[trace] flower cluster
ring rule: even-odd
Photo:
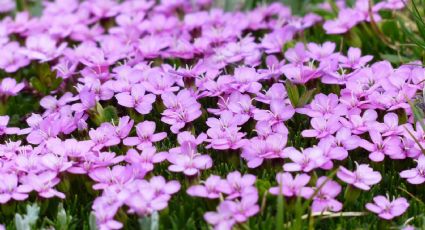
[[[120,209],[139,216],[146,216],[166,208],[173,195],[180,190],[181,183],[157,174],[157,164],[166,165],[163,169],[195,180],[202,177],[204,171],[214,169],[214,156],[237,154],[249,168],[260,168],[269,163],[278,164],[277,185],[267,189],[272,195],[312,199],[312,212],[341,211],[344,203],[339,201],[343,184],[353,189],[368,190],[381,181],[382,176],[375,165],[385,160],[417,160],[417,167],[399,173],[411,184],[425,183],[425,157],[420,153],[425,142],[425,133],[420,121],[416,124],[410,103],[425,86],[425,69],[417,62],[395,68],[387,61],[372,62],[373,56],[363,54],[359,48],[351,47],[345,52],[338,51],[334,42],[308,43],[294,42],[303,32],[314,26],[322,26],[323,19],[312,12],[301,17],[290,14],[289,8],[277,3],[258,7],[248,12],[226,12],[212,7],[212,0],[187,1],[115,0],[65,1],[46,2],[41,17],[32,17],[27,11],[6,17],[0,21],[0,70],[11,76],[23,74],[21,70],[35,66],[48,66],[48,71],[62,81],[57,88],[48,91],[39,101],[41,109],[27,116],[24,124],[19,127],[9,127],[10,116],[0,116],[0,137],[5,140],[14,139],[0,145],[0,205],[15,200],[26,200],[32,192],[43,198],[65,198],[67,193],[56,188],[66,174],[88,175],[93,183],[93,189],[102,191],[92,205],[99,229],[120,229],[124,225],[113,218]],[[190,196],[221,200],[216,211],[205,212],[204,219],[216,229],[230,229],[235,225],[243,223],[259,212],[256,176],[234,171],[227,174],[226,179],[213,175],[186,190]],[[330,34],[344,33],[362,21],[379,20],[379,11],[401,9],[403,1],[391,0],[382,1],[369,9],[369,0],[360,0],[352,7],[337,3],[340,10],[337,19],[325,21],[322,27]],[[379,195],[366,208],[387,220],[405,213],[409,205],[403,197],[391,202]],[[7,77],[0,80],[0,100],[5,101],[23,91],[34,92],[36,84]],[[364,155],[365,160],[354,169],[347,162],[354,151]],[[0,1],[0,13],[14,10],[14,1]],[[311,146],[296,146],[295,135],[311,142]],[[329,93],[314,91],[316,86],[336,89]],[[330,180],[325,174],[337,169],[337,179]],[[290,127],[298,117],[307,122],[308,128],[298,123]],[[105,116],[108,107],[117,116]]]

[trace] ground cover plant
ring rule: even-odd
[[[0,0],[0,229],[218,229],[425,229],[425,151],[424,94],[425,70],[422,65],[425,47],[425,2],[418,0],[297,1],[127,0],[62,0],[48,1]]]

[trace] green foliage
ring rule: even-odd
[[[32,204],[34,205],[27,205],[26,210],[26,214],[22,216],[20,213],[15,214],[15,220],[14,218],[16,229],[19,230],[31,230],[32,228],[36,223],[39,217],[40,207],[36,204]]]

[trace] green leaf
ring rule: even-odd
[[[118,117],[118,113],[116,108],[112,106],[108,106],[104,108],[102,112],[102,122],[111,122],[117,123],[119,118]]]
[[[316,89],[311,89],[313,90],[308,90],[307,92],[303,93],[298,102],[298,107],[301,107],[309,103],[312,99],[316,92]]]
[[[387,60],[394,64],[400,64],[407,63],[413,60],[407,57],[402,56],[393,54],[380,54],[380,57],[385,60]]]
[[[276,230],[282,230],[284,227],[283,221],[284,217],[284,199],[283,194],[279,194],[281,195],[278,195],[277,206],[276,223]]]
[[[48,90],[45,84],[42,83],[38,78],[34,77],[33,76],[30,80],[30,83],[33,88],[40,93],[45,94],[46,94]]]
[[[96,218],[93,212],[91,212],[89,218],[89,229],[92,230],[97,230],[96,219]]]
[[[396,20],[385,20],[378,24],[382,32],[387,36],[393,40],[399,40],[400,38],[400,30],[398,29],[398,25]]]
[[[138,219],[140,230],[158,230],[159,228],[159,217],[158,212],[155,211],[149,216],[142,217]]]
[[[285,85],[285,87],[287,91],[287,93],[293,107],[297,107],[300,98],[297,86],[290,81],[291,80],[286,80]]]

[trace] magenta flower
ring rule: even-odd
[[[122,186],[127,183],[131,181],[133,178],[133,173],[131,170],[131,168],[119,165],[117,165],[112,168],[103,167],[97,168],[89,172],[89,174],[90,178],[97,182],[97,183],[93,185],[93,189],[99,190],[100,189],[105,189],[110,186],[114,185],[118,185]]]
[[[119,104],[125,107],[131,108],[135,108],[137,112],[144,115],[145,114],[149,114],[152,109],[152,105],[155,101],[156,97],[152,94],[145,94],[145,88],[140,84],[136,84],[138,85],[133,85],[131,89],[131,93],[127,92],[120,93],[116,95],[115,96]]]
[[[243,67],[239,67],[235,69],[234,77],[234,81],[231,85],[232,88],[242,93],[248,92],[251,93],[257,93],[262,87],[262,85],[258,82],[261,78],[261,75],[258,74],[254,68]]]
[[[403,127],[398,125],[399,121],[397,114],[393,113],[386,113],[384,117],[384,123],[379,123],[375,124],[375,126],[383,136],[388,136],[401,135],[404,131]]]
[[[274,83],[267,91],[265,94],[261,93],[261,92],[257,94],[256,100],[264,103],[269,104],[274,100],[279,101],[285,100],[286,101],[288,96],[284,85],[281,83]]]
[[[377,214],[380,218],[387,220],[389,220],[393,219],[393,218],[401,215],[406,211],[409,206],[409,204],[406,199],[402,197],[389,201],[389,199],[385,197],[380,195],[373,198],[374,203],[368,203],[366,204],[366,208],[370,211]]]
[[[200,109],[202,107],[191,94],[189,90],[182,90],[176,95],[170,92],[160,95],[166,108],[162,114],[161,122],[162,121],[167,124],[171,125],[171,131],[174,133],[178,133],[187,123],[191,122],[200,117],[202,113]]]
[[[357,69],[365,65],[374,58],[372,57],[374,56],[368,55],[362,57],[361,54],[361,50],[358,48],[354,48],[352,47],[348,49],[347,57],[343,56],[340,57],[341,65],[343,67],[348,68]]]
[[[147,91],[151,92],[156,95],[160,95],[167,92],[174,92],[179,90],[179,87],[173,85],[176,83],[176,79],[172,76],[169,74],[165,74],[160,72],[159,70],[153,68],[150,70],[150,74],[152,74],[156,77],[149,77],[145,83],[143,84],[145,87]]]
[[[32,189],[31,187],[25,184],[18,185],[18,179],[17,175],[13,174],[0,173],[2,179],[0,182],[0,201],[1,205],[6,203],[12,199],[22,201],[20,200],[24,200],[28,198],[28,194]]]
[[[334,117],[328,118],[330,119],[326,119],[323,117],[315,117],[311,119],[311,125],[313,129],[303,130],[301,134],[304,137],[314,137],[318,139],[325,138],[329,136],[334,134],[336,132],[341,128],[341,123],[340,123],[338,118]]]
[[[417,164],[416,168],[414,168],[407,170],[402,171],[400,174],[401,177],[407,179],[408,182],[412,184],[421,184],[425,182],[425,156],[421,155],[420,155],[417,160],[416,159]]]
[[[326,21],[323,26],[327,34],[340,34],[345,33],[353,27],[358,23],[360,22],[361,15],[360,14],[357,10],[351,9],[342,9],[338,14],[338,15],[337,19],[333,20]]]
[[[173,172],[182,172],[186,175],[191,176],[198,174],[200,170],[204,170],[212,167],[212,158],[208,155],[203,155],[199,154],[192,144],[185,142],[180,148],[182,153],[178,154],[169,154],[167,159],[172,165],[169,166],[168,169]]]
[[[0,2],[1,4],[0,9],[0,13],[5,13],[11,11],[13,11],[16,7],[16,2],[12,0],[3,0]]]
[[[242,223],[247,221],[249,217],[253,216],[259,212],[259,206],[256,204],[258,199],[258,194],[252,193],[246,196],[245,196],[239,201],[231,201],[227,200],[220,203],[219,207],[217,208],[217,212],[209,212],[205,213],[204,217],[207,222],[214,225],[214,229],[221,229],[225,230],[229,229],[230,230],[235,223]]]
[[[360,145],[363,148],[369,151],[370,152],[369,157],[372,161],[379,162],[384,160],[385,155],[391,156],[392,155],[397,154],[402,151],[400,145],[401,147],[401,142],[399,137],[391,137],[391,136],[384,139],[383,138],[382,136],[378,131],[374,130],[370,130],[369,132],[370,138],[371,136],[372,143],[365,140],[361,140]]]
[[[231,211],[230,206],[229,208],[230,203],[226,202],[222,202],[218,207],[216,212],[206,212],[204,215],[204,219],[210,224],[214,226],[214,230],[231,230],[236,222],[237,221],[233,218],[233,214]]]
[[[258,194],[256,193],[250,193],[243,196],[240,201],[231,201],[227,200],[222,202],[227,202],[229,203],[227,207],[229,208],[233,215],[233,218],[239,223],[246,222],[249,218],[250,217],[255,215],[259,212],[260,208],[257,204],[258,198]]]
[[[17,71],[21,68],[26,66],[30,64],[30,60],[22,53],[23,48],[19,46],[19,42],[10,42],[5,45],[1,47],[2,51],[2,59],[0,59],[0,69],[2,69],[6,72],[9,73],[13,73]]]
[[[284,153],[284,149],[286,145],[287,140],[287,136],[279,134],[270,134],[265,140],[254,138],[250,140],[250,143],[245,145],[242,152],[241,156],[248,161],[248,168],[255,168],[261,165],[264,159],[268,159],[281,158],[285,155]]]
[[[341,187],[337,182],[330,180],[329,181],[327,177],[323,176],[317,180],[316,184],[316,188],[321,188],[313,198],[312,209],[313,212],[319,212],[328,211],[337,212],[341,210],[342,208],[342,204],[338,201],[335,199],[341,191]]]
[[[136,125],[136,129],[137,137],[128,137],[123,140],[124,145],[131,146],[136,146],[140,150],[147,146],[152,146],[153,143],[163,140],[167,135],[165,132],[155,133],[156,126],[155,122],[149,121],[144,121]]]
[[[215,199],[219,198],[221,193],[219,189],[222,185],[224,183],[222,179],[218,176],[214,175],[210,175],[203,183],[203,185],[194,185],[188,188],[187,193],[191,196],[202,197],[210,199]]]
[[[159,153],[156,152],[156,148],[152,146],[145,146],[140,154],[135,150],[133,149],[129,149],[125,157],[126,162],[130,163],[134,166],[140,167],[141,168],[145,171],[152,171],[154,168],[154,164],[157,163],[164,161],[167,157],[167,153],[163,152],[159,152]]]
[[[345,182],[363,190],[370,190],[371,186],[380,182],[382,178],[381,174],[379,172],[375,171],[370,167],[366,164],[359,164],[361,165],[356,164],[357,167],[355,172],[350,171],[341,165],[337,174],[338,178]]]
[[[39,125],[38,129],[33,129],[29,134],[27,137],[27,141],[32,144],[36,144],[37,145],[43,143],[49,139],[52,138],[56,138],[59,134],[61,131],[61,123],[56,120],[53,119],[53,117],[47,117],[42,120]]]
[[[92,129],[89,131],[89,135],[94,146],[93,149],[95,150],[99,150],[105,147],[109,147],[111,146],[118,145],[121,141],[120,137],[115,136],[115,132],[113,127],[109,126],[101,126],[96,129]]]
[[[281,69],[286,78],[292,82],[296,84],[304,84],[311,80],[315,78],[320,77],[321,74],[319,70],[314,68],[310,66],[300,65],[288,64],[284,66]]]
[[[346,159],[348,156],[348,152],[345,148],[337,146],[332,146],[332,144],[328,142],[319,142],[318,147],[322,150],[325,163],[320,168],[328,170],[333,168],[333,160],[337,160],[341,161]]]
[[[278,187],[273,187],[269,189],[269,192],[274,195],[278,195],[283,194],[283,195],[288,197],[299,196],[309,199],[313,194],[314,190],[310,187],[306,187],[310,180],[310,176],[307,174],[297,174],[294,179],[294,177],[289,173],[279,173],[276,175],[276,179],[278,183]]]
[[[317,147],[313,147],[305,149],[301,152],[292,147],[289,147],[285,149],[286,156],[292,160],[292,163],[286,163],[282,166],[284,170],[290,172],[294,172],[298,171],[309,172],[316,168],[320,167],[327,162],[323,155],[323,151]]]
[[[376,121],[376,120],[378,116],[376,111],[371,109],[367,109],[363,114],[363,116],[360,116],[360,114],[355,114],[349,115],[348,114],[347,119],[343,118],[340,119],[341,124],[345,127],[350,128],[353,134],[362,134],[368,131],[370,126],[377,122]]]
[[[149,215],[155,211],[159,211],[167,207],[169,199],[170,199],[172,194],[176,193],[180,188],[180,184],[176,181],[171,181],[167,182],[162,176],[156,176],[151,178],[150,182],[143,180],[136,180],[129,185],[129,191],[130,193],[125,200],[125,204],[129,206],[130,210],[128,211],[131,213],[136,213],[139,215]]]
[[[273,125],[290,119],[294,116],[295,112],[295,110],[291,105],[287,105],[281,101],[279,100],[274,100],[270,102],[270,110],[259,110],[259,109],[254,111],[254,119],[258,121],[268,121]]]
[[[282,27],[284,28],[274,30],[274,31],[265,35],[261,42],[261,46],[264,48],[266,53],[268,54],[273,53],[277,53],[281,52],[282,48],[286,42],[292,40],[294,35],[296,31],[293,28],[289,27]]]
[[[22,53],[26,55],[29,59],[38,60],[44,62],[49,61],[57,57],[62,54],[67,45],[66,43],[61,43],[58,47],[56,41],[48,35],[44,34],[40,34],[27,37],[25,44],[27,49],[22,50]]]
[[[322,139],[320,139],[319,146],[324,143],[328,143],[333,147],[341,147],[348,151],[348,150],[352,150],[357,148],[359,146],[360,138],[359,136],[353,135],[352,134],[350,129],[345,127],[343,127],[337,131],[334,137],[332,135]]]
[[[9,122],[9,116],[0,116],[0,136],[1,136],[5,134],[17,134],[19,132],[19,128],[15,128],[7,127],[7,126]]]
[[[322,45],[314,43],[309,43],[307,44],[308,54],[310,58],[320,61],[328,58],[332,56],[334,53],[336,46],[336,44],[332,42],[326,42],[322,44]]]
[[[74,139],[67,139],[64,141],[62,141],[58,138],[52,138],[46,141],[46,145],[47,149],[53,153],[58,156],[66,156],[70,157],[75,158],[81,157],[85,155],[90,151],[94,144],[90,141],[78,141]]]
[[[332,94],[327,95],[323,94],[318,94],[314,97],[313,101],[304,108],[295,109],[299,113],[304,114],[310,117],[322,117],[326,119],[333,117],[337,117],[342,116],[347,114],[347,109],[345,105],[339,103],[338,95]]]
[[[235,172],[230,172],[227,176],[225,181],[218,189],[221,193],[227,194],[227,199],[234,199],[240,197],[242,197],[244,193],[245,194],[251,193],[256,191],[256,188],[254,186],[256,179],[257,178],[253,175],[249,174],[242,175],[239,171],[233,171]]]
[[[307,51],[306,53],[305,47],[303,43],[300,42],[296,44],[294,48],[291,48],[286,51],[284,55],[287,60],[291,63],[297,64],[301,64],[300,65],[308,61],[309,61],[309,57],[307,55]]]
[[[76,103],[72,105],[72,109],[77,112],[83,112],[91,109],[95,107],[96,103],[97,102],[95,93],[90,91],[88,88],[83,88],[79,93],[79,98],[81,102],[80,103]]]
[[[69,169],[73,164],[74,163],[70,161],[66,158],[68,157],[53,155],[55,154],[47,154],[43,156],[42,155],[41,162],[45,168],[49,170],[58,173],[63,172]]]
[[[23,83],[19,83],[17,84],[16,80],[12,78],[5,78],[1,81],[0,86],[0,96],[16,96],[25,86],[25,84]]]
[[[45,109],[45,113],[43,114],[49,114],[59,112],[70,102],[77,100],[79,98],[74,97],[71,93],[68,92],[58,99],[56,97],[48,95],[48,96],[43,97],[40,101],[40,105]]]
[[[32,173],[22,178],[22,182],[27,185],[37,192],[39,196],[46,198],[58,197],[64,200],[65,196],[66,195],[54,189],[53,187],[57,185],[60,181],[60,179],[56,176],[58,176],[55,172],[47,171],[36,175],[38,174],[32,174]]]
[[[99,196],[101,197],[96,198],[94,202],[92,207],[94,211],[94,214],[96,218],[96,223],[99,228],[99,229],[106,230],[121,229],[123,226],[123,224],[113,219],[120,206],[117,202],[113,200],[109,197]]]

